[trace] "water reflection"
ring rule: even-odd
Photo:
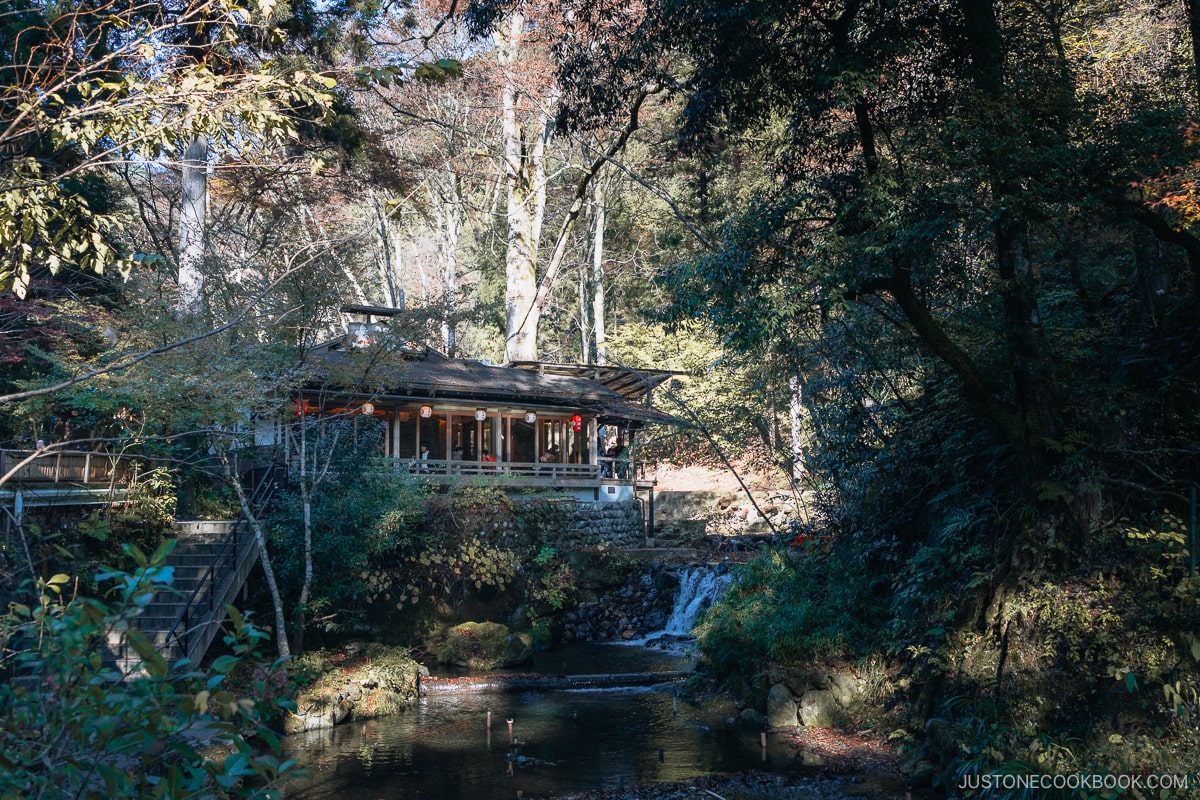
[[[665,692],[644,690],[563,691],[500,695],[433,696],[422,699],[417,708],[406,714],[290,737],[286,744],[289,756],[298,759],[311,774],[308,780],[289,786],[288,798],[339,798],[347,796],[385,800],[404,798],[444,798],[448,800],[511,800],[521,790],[528,799],[644,782],[684,780],[708,772],[737,772],[749,768],[787,769],[792,754],[768,750],[765,763],[757,730],[746,730],[711,719]],[[513,720],[513,736],[524,744],[510,748],[507,719]],[[486,724],[488,710],[492,712],[490,732]]]

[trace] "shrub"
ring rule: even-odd
[[[236,633],[226,639],[234,654],[216,659],[211,677],[184,663],[169,667],[144,636],[128,627],[160,587],[171,583],[171,569],[161,565],[170,546],[162,547],[151,560],[129,548],[138,566],[134,573],[110,572],[96,578],[111,587],[112,602],[86,597],[65,598],[73,583],[65,573],[37,583],[34,605],[13,604],[0,619],[0,666],[6,677],[0,684],[0,797],[165,798],[262,796],[294,772],[293,765],[252,748],[246,737],[254,735],[278,750],[278,740],[262,723],[264,709],[252,699],[236,697],[222,685],[228,672],[253,653],[265,636],[230,609]],[[105,663],[100,650],[109,630],[128,630],[129,642],[143,661],[144,673],[124,675]],[[222,760],[207,759],[198,749],[206,739],[226,747],[230,754]]]

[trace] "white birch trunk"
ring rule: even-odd
[[[183,156],[181,167],[181,202],[178,233],[178,248],[177,279],[179,291],[177,301],[177,311],[182,315],[198,314],[203,310],[205,282],[203,266],[206,248],[207,180],[208,140],[203,136],[197,136],[188,143]]]

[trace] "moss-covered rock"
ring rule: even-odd
[[[296,711],[288,715],[284,722],[285,733],[293,733],[329,727],[355,719],[366,719],[398,713],[412,706],[418,696],[420,677],[428,675],[428,670],[411,658],[406,648],[392,648],[374,644],[370,645],[350,645],[342,651],[334,653],[319,651],[299,657],[296,664],[297,671],[307,675],[313,681],[295,694]]]
[[[500,623],[490,622],[466,622],[450,628],[435,650],[441,662],[477,670],[513,666],[523,663],[532,656],[533,638],[528,632],[511,633],[508,627]]]

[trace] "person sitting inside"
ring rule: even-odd
[[[542,456],[540,460],[545,463],[556,463],[560,461],[560,453],[557,446],[551,446]]]
[[[497,460],[495,456],[491,454],[489,450],[485,448],[482,450],[482,454],[481,461],[495,463]]]
[[[427,445],[421,444],[419,456],[420,463],[420,472],[425,473],[430,472],[428,461],[430,451]]]

